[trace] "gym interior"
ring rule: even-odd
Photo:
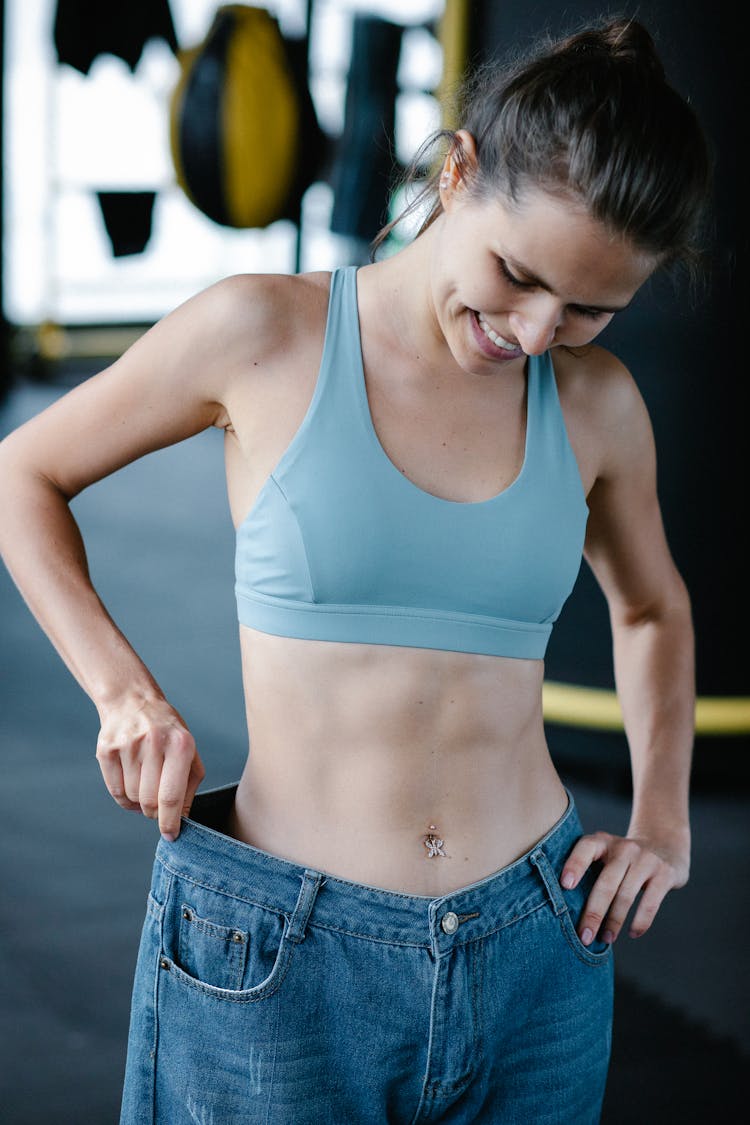
[[[85,1],[0,2],[3,79],[1,89],[0,438],[120,354],[147,327],[194,292],[233,272],[293,272],[367,262],[371,238],[402,202],[397,180],[424,134],[448,121],[449,91],[465,67],[546,30],[556,34],[605,12],[596,2],[533,0],[282,0],[266,9],[193,0],[111,6]],[[709,1125],[737,1120],[746,1101],[750,1043],[750,974],[744,936],[750,925],[750,696],[739,535],[749,476],[743,455],[747,396],[739,360],[739,295],[748,230],[739,206],[739,33],[709,0],[645,0],[616,6],[652,29],[672,82],[693,102],[713,146],[716,181],[708,285],[697,295],[674,281],[652,281],[601,339],[632,369],[652,416],[659,458],[659,489],[670,546],[694,600],[698,695],[692,789],[693,862],[689,884],[668,897],[648,935],[617,940],[614,1040],[602,1125]],[[114,1125],[118,1118],[132,978],[157,829],[153,821],[117,810],[104,788],[95,759],[97,714],[60,661],[3,569],[0,573],[0,861],[2,876],[0,1117],[10,1125]],[[211,788],[238,779],[246,736],[233,593],[233,539],[218,431],[209,431],[129,465],[73,501],[97,590],[196,736]],[[606,604],[585,564],[550,642],[545,669],[545,725],[553,756],[588,826],[625,832],[630,794],[628,751],[616,697]],[[283,47],[283,57],[261,49],[266,34]],[[263,145],[263,174],[247,155]]]

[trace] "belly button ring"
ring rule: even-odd
[[[427,850],[427,858],[431,858],[441,856],[447,858],[444,848],[444,840],[435,834],[437,830],[436,826],[431,824],[428,833],[424,836],[423,841]]]

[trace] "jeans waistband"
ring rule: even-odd
[[[231,784],[196,795],[189,817],[183,817],[179,837],[173,843],[160,838],[155,860],[173,874],[232,897],[285,914],[289,918],[296,913],[302,888],[312,887],[305,923],[375,940],[440,949],[484,937],[512,923],[551,901],[557,912],[562,901],[553,880],[582,830],[573,798],[567,788],[568,806],[564,814],[532,848],[512,863],[474,883],[435,898],[408,894],[358,883],[294,863],[227,836],[211,824],[223,824],[237,787]]]

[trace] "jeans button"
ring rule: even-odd
[[[449,935],[453,934],[458,930],[459,922],[458,916],[454,912],[450,911],[445,914],[441,920],[441,927],[444,932]]]

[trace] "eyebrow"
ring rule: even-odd
[[[523,275],[525,284],[541,288],[550,293],[556,295],[554,288],[548,283],[528,269],[521,263],[507,255],[505,259],[518,273]],[[630,300],[623,305],[609,306],[583,302],[574,302],[574,307],[580,307],[606,313],[615,313],[623,311],[629,306]]]

